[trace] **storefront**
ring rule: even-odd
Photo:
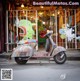
[[[7,51],[9,51],[13,49],[13,47],[17,46],[15,45],[16,41],[16,37],[17,35],[19,41],[22,38],[18,36],[20,35],[18,34],[23,33],[22,31],[23,30],[24,31],[23,29],[21,30],[19,30],[18,26],[17,28],[18,24],[17,26],[18,23],[21,19],[30,20],[34,28],[35,34],[35,38],[38,39],[39,39],[40,42],[38,43],[43,43],[45,40],[43,41],[42,42],[40,41],[42,38],[42,41],[43,39],[42,37],[40,40],[39,33],[39,31],[43,31],[46,27],[47,29],[50,28],[52,29],[54,33],[53,34],[53,40],[57,43],[55,44],[63,46],[67,49],[80,49],[80,33],[79,28],[80,30],[79,26],[80,28],[80,8],[76,9],[62,9],[60,6],[60,9],[56,10],[50,10],[52,11],[44,10],[41,11],[37,10],[15,10],[7,11],[6,14],[7,19],[6,22],[7,25],[6,26],[7,30],[6,28],[7,35],[6,33],[7,40],[6,38]],[[25,22],[24,24],[25,21],[22,23],[24,27]]]
[[[3,29],[0,30],[1,31],[4,32],[4,37],[0,31],[1,34],[0,36],[4,38],[5,39],[1,39],[0,40],[0,49],[2,52],[2,48],[3,48],[3,51],[13,51],[11,50],[19,44],[16,43],[22,39],[25,39],[26,35],[27,37],[26,30],[27,30],[26,25],[29,29],[30,26],[32,28],[30,32],[28,32],[28,37],[32,38],[33,30],[35,34],[34,33],[34,38],[38,40],[38,45],[37,50],[39,46],[42,45],[44,46],[45,44],[45,40],[46,40],[45,38],[41,38],[40,35],[41,32],[45,32],[46,29],[52,29],[54,33],[53,34],[53,40],[57,43],[55,44],[63,46],[67,49],[80,49],[80,6],[67,6],[63,5],[65,6],[60,5],[56,6],[58,5],[52,6],[54,5],[50,6],[48,5],[43,6],[39,5],[35,6],[36,5],[30,5],[33,3],[30,3],[31,1],[32,0],[25,2],[26,0],[10,0],[6,2],[7,7],[6,9],[5,20],[6,18],[5,22],[6,20],[6,26],[2,27],[2,25],[0,24]],[[28,3],[25,7],[25,5],[21,7],[20,5],[23,3]],[[2,18],[0,22],[4,22],[2,20]],[[25,37],[21,37],[24,35],[25,33]],[[0,12],[0,17],[2,17],[1,14]],[[3,40],[4,40],[4,42],[2,45]],[[27,24],[26,22],[27,20]],[[5,46],[3,47],[1,46]],[[19,23],[20,22],[22,23]]]

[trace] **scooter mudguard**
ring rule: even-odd
[[[67,50],[65,48],[61,46],[57,46],[53,51],[52,56],[54,56],[59,53],[63,51],[65,52]]]
[[[14,49],[11,57],[30,57],[34,54],[33,49],[31,46],[27,45],[21,45],[19,46],[18,46]]]

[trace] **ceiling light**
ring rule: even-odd
[[[39,12],[40,17],[42,14],[43,16],[43,12]]]
[[[44,20],[42,23],[45,25],[45,24]]]
[[[59,14],[60,14],[59,10],[58,13]]]
[[[21,4],[22,9],[24,6],[24,4]]]
[[[41,6],[39,7],[43,8],[45,7]]]
[[[53,16],[55,16],[54,12],[52,15]]]

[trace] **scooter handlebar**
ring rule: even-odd
[[[42,38],[44,38],[49,35],[53,34],[53,31],[51,30],[47,30],[47,33],[43,35],[39,36]]]

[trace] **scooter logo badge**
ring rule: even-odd
[[[60,77],[61,81],[62,80],[66,79],[66,74],[61,74]]]

